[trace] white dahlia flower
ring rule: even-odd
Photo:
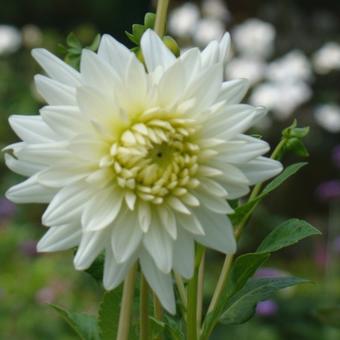
[[[281,164],[262,156],[269,148],[267,142],[242,134],[265,114],[265,108],[239,104],[247,89],[247,82],[243,80],[223,81],[223,61],[229,47],[229,35],[225,35],[220,42],[214,41],[202,52],[195,48],[188,50],[177,59],[151,29],[142,36],[141,45],[147,70],[131,51],[108,35],[102,38],[98,53],[84,49],[79,73],[45,50],[36,48],[32,54],[46,72],[47,76],[37,75],[35,79],[38,91],[49,104],[40,110],[40,115],[28,116],[11,116],[9,120],[13,129],[23,141],[7,147],[5,156],[8,167],[19,174],[30,178],[8,190],[7,197],[16,203],[49,203],[41,222],[50,228],[38,244],[38,251],[49,252],[78,247],[74,260],[75,269],[82,270],[87,269],[100,253],[105,252],[103,285],[108,291],[120,284],[133,264],[138,261],[147,280],[166,309],[173,313],[175,309],[171,272],[175,271],[185,278],[192,277],[194,264],[194,243],[197,242],[224,253],[234,253],[236,247],[231,224],[226,215],[233,211],[226,200],[244,196],[252,185],[275,175],[281,170]]]

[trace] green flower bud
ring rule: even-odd
[[[176,57],[179,57],[180,53],[180,51],[179,47],[177,43],[172,37],[168,36],[164,36],[162,39],[164,43],[171,51]]]

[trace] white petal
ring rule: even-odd
[[[37,175],[38,182],[42,184],[47,186],[59,188],[64,186],[69,185],[87,176],[91,173],[92,169],[88,164],[78,161],[71,160],[69,161],[60,162],[56,165],[54,165],[44,170]]]
[[[219,159],[226,162],[236,164],[240,164],[245,163],[266,153],[270,148],[268,143],[259,139],[244,135],[239,137],[240,141],[237,140],[226,143],[223,147],[223,151],[220,152]]]
[[[80,84],[80,77],[78,72],[72,67],[65,63],[48,51],[44,49],[39,48],[39,49],[32,49],[32,55],[34,58],[41,66],[46,72],[48,76],[64,84],[76,87]]]
[[[120,43],[112,37],[106,34],[102,38],[99,47],[98,51],[98,55],[104,60],[111,65],[112,68],[123,78],[124,78],[129,61],[132,54],[133,54],[127,47]]]
[[[105,254],[104,272],[103,277],[103,285],[106,290],[111,290],[117,287],[125,278],[134,261],[136,260],[136,257],[132,258],[131,260],[124,263],[118,264],[114,257],[114,255],[112,251],[111,246],[107,246]]]
[[[39,111],[45,123],[56,133],[60,136],[66,138],[71,138],[75,136],[80,131],[84,133],[92,128],[89,122],[85,117],[81,115],[78,108],[73,106],[45,106]]]
[[[151,209],[149,203],[144,202],[140,200],[140,201],[138,205],[138,220],[140,227],[143,232],[147,232],[150,226],[152,218]]]
[[[191,48],[183,53],[179,58],[179,59],[183,66],[187,86],[190,86],[191,84],[194,80],[201,72],[201,53],[199,49],[197,48]]]
[[[49,188],[38,183],[35,176],[29,178],[25,181],[10,188],[6,193],[6,197],[10,200],[16,203],[47,203],[51,201],[57,191],[53,188]]]
[[[8,153],[5,153],[4,158],[5,156],[5,162],[8,168],[17,173],[23,176],[31,176],[42,170],[44,167],[40,165],[25,161],[17,159]]]
[[[154,260],[157,266],[161,271],[165,273],[169,273],[172,267],[172,262],[173,242],[168,233],[164,230],[158,217],[155,214],[152,219],[152,223],[147,233],[144,234],[143,242],[145,247]]]
[[[213,213],[206,209],[199,208],[194,210],[195,215],[197,216],[201,223],[205,231],[205,236],[195,236],[195,239],[202,244],[226,254],[230,254],[235,253],[236,249],[236,243],[233,232],[232,226],[228,217],[225,215]]]
[[[137,214],[129,210],[124,213],[115,221],[111,239],[112,246],[115,257],[118,263],[126,262],[135,252],[139,246],[141,242],[143,234],[137,223]]]
[[[279,174],[282,170],[282,165],[280,162],[264,157],[259,157],[245,164],[242,164],[238,166],[244,173],[248,179],[251,185],[264,181]]]
[[[165,68],[169,67],[176,59],[172,52],[168,49],[159,37],[153,30],[149,29],[143,34],[141,41],[141,46],[146,66],[149,72],[153,72],[158,66]]]
[[[216,102],[223,101],[225,101],[225,104],[231,105],[240,103],[240,102],[244,97],[249,87],[249,81],[246,79],[234,79],[236,80],[227,81],[222,84],[222,87],[220,92],[217,98]]]
[[[182,230],[179,230],[177,239],[174,244],[174,250],[173,267],[175,271],[188,280],[192,277],[194,269],[194,264],[195,252],[194,241],[192,237],[186,232]]]
[[[24,141],[28,143],[42,143],[54,141],[58,139],[58,137],[46,124],[39,116],[14,115],[13,115],[9,117],[9,123],[11,127],[20,138]]]
[[[21,147],[15,150],[14,151],[14,155],[19,159],[34,163],[49,165],[55,164],[57,162],[69,158],[70,152],[66,148],[68,142],[50,142],[52,143],[33,144],[29,144],[23,143]]]
[[[229,60],[231,52],[230,34],[227,32],[226,32],[221,39],[219,43],[220,52],[219,59],[221,62],[225,62]]]
[[[216,41],[211,41],[207,46],[201,53],[202,67],[209,67],[219,62],[219,55],[220,51],[218,42]]]
[[[184,90],[185,86],[185,74],[184,69],[181,63],[177,61],[165,71],[161,78],[159,82],[158,89],[159,104],[164,107],[170,107],[174,105],[182,94]]]
[[[177,214],[176,217],[182,228],[183,228],[188,232],[192,234],[199,235],[204,235],[205,233],[203,228],[198,218],[193,214],[189,215],[191,216],[181,214]]]
[[[43,224],[52,226],[57,225],[67,224],[74,220],[79,222],[81,212],[88,201],[90,197],[93,197],[93,193],[86,183],[75,183],[60,190],[55,196],[49,205],[42,217]]]
[[[106,227],[114,221],[120,211],[123,197],[120,191],[116,190],[110,187],[100,191],[95,195],[91,198],[84,208],[81,221],[82,221],[82,225],[85,231],[93,231],[100,230]]]
[[[37,248],[38,252],[50,252],[66,250],[77,246],[81,239],[81,229],[80,225],[75,224],[73,225],[66,225],[54,227],[49,228],[49,229],[37,244]]]
[[[171,314],[175,314],[176,310],[175,302],[175,298],[173,290],[173,286],[171,276],[170,274],[165,274],[158,270],[153,261],[151,257],[144,251],[140,258],[140,260],[142,271],[145,276],[147,281],[158,297],[161,303],[166,310]]]
[[[223,214],[229,214],[233,212],[233,210],[225,199],[225,198],[218,197],[209,192],[202,190],[201,191],[199,187],[194,191],[196,191],[196,195],[199,199],[202,204],[210,210],[216,213]]]
[[[172,210],[165,206],[160,206],[156,208],[163,228],[167,231],[172,238],[175,239],[177,238],[177,230],[175,214],[172,211]]]
[[[77,252],[74,259],[74,265],[77,270],[84,270],[88,268],[102,251],[106,248],[108,235],[107,232],[100,231],[98,232],[91,232],[83,233],[81,239]]]
[[[114,91],[121,86],[121,82],[117,75],[114,71],[112,67],[102,59],[95,53],[88,49],[83,49],[80,68],[82,77],[84,81],[84,83],[107,95],[113,95]]]
[[[41,75],[37,75],[34,77],[38,93],[45,99],[48,104],[53,105],[76,105],[75,94],[75,88],[65,85],[59,82],[46,77]]]
[[[183,100],[187,100],[193,98],[195,99],[195,108],[198,112],[202,112],[214,102],[220,90],[222,82],[223,75],[222,64],[220,63],[214,65],[210,67],[199,76],[195,80],[187,89],[183,95]]]
[[[204,133],[207,133],[209,137],[213,137],[226,140],[229,140],[239,134],[244,132],[250,128],[259,118],[264,116],[267,112],[265,108],[261,107],[254,107],[249,105],[243,104],[238,104],[234,105],[227,106],[220,111],[220,113],[212,116],[207,127],[204,131]]]

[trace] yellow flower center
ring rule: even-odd
[[[146,201],[149,201],[155,204],[162,204],[167,196],[184,196],[189,190],[198,186],[199,182],[195,177],[198,170],[198,155],[200,148],[194,141],[198,128],[197,124],[193,120],[177,117],[164,119],[164,118],[154,118],[136,123],[122,133],[120,139],[112,145],[111,151],[112,163],[117,183],[121,188],[126,188],[134,191],[137,196]]]

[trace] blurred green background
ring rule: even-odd
[[[258,275],[272,275],[278,273],[289,273],[314,280],[314,284],[288,290],[258,306],[256,317],[244,326],[219,327],[212,339],[265,340],[332,340],[340,339],[339,320],[332,327],[330,317],[321,320],[317,315],[320,308],[340,305],[340,181],[340,85],[340,3],[336,0],[313,1],[301,0],[232,0],[226,1],[208,0],[191,2],[188,7],[184,1],[171,1],[170,27],[183,48],[196,44],[204,47],[207,38],[220,34],[218,27],[228,30],[237,37],[236,31],[250,18],[256,18],[270,25],[270,29],[275,32],[268,55],[255,56],[241,48],[242,41],[235,41],[234,60],[238,60],[242,77],[246,71],[260,74],[253,83],[247,99],[254,102],[262,99],[273,106],[268,119],[256,128],[273,146],[279,141],[281,129],[297,118],[300,125],[309,125],[312,130],[306,141],[310,153],[309,166],[273,194],[256,213],[242,242],[240,252],[254,250],[264,236],[283,219],[290,217],[304,218],[322,231],[323,235],[303,241],[299,245],[275,255]],[[45,231],[39,220],[44,207],[36,205],[15,206],[4,198],[5,190],[21,179],[6,168],[1,157],[0,167],[0,339],[9,340],[62,339],[76,339],[75,335],[47,304],[55,303],[74,310],[96,313],[102,290],[86,273],[75,272],[72,265],[72,252],[47,255],[36,254],[36,242]],[[124,1],[120,0],[76,0],[71,3],[65,0],[1,0],[0,17],[0,148],[17,141],[7,122],[9,114],[35,114],[44,105],[34,89],[33,75],[41,71],[30,56],[30,50],[35,47],[44,47],[58,54],[58,44],[64,43],[68,33],[73,30],[85,45],[90,43],[97,33],[109,33],[124,43],[128,43],[124,33],[134,23],[142,23],[145,12],[155,8],[149,0]],[[304,55],[304,62],[280,63],[277,68],[292,70],[293,82],[272,78],[270,71],[273,64],[297,48]],[[223,258],[215,253],[208,254],[206,295],[212,291]],[[261,87],[285,89],[292,85],[300,85],[291,94],[280,91],[274,102],[273,94],[256,95]],[[324,53],[324,58],[318,61],[316,55],[328,41],[339,47]],[[301,86],[309,91],[304,98],[297,96]],[[294,156],[285,158],[286,165],[300,159]],[[236,66],[232,71],[237,75]]]

